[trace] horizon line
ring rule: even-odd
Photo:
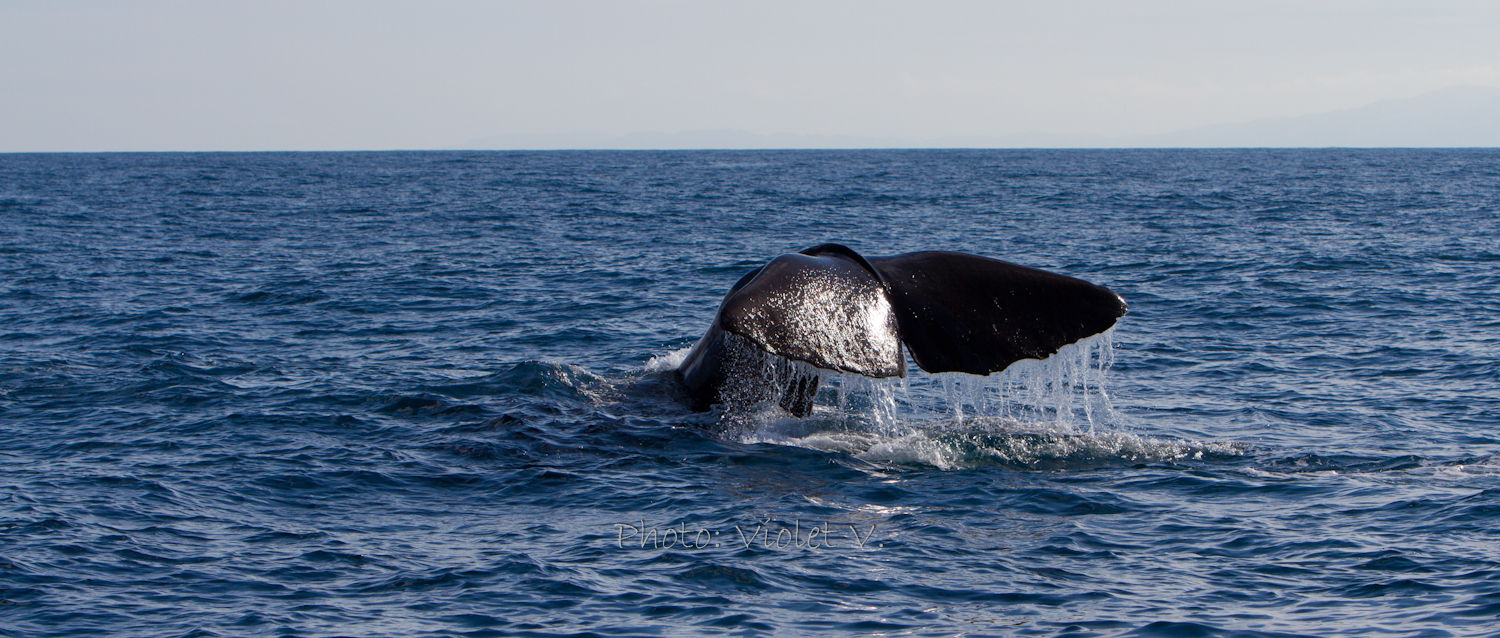
[[[626,153],[693,152],[766,152],[887,151],[1137,151],[1150,150],[1213,151],[1236,150],[1341,150],[1364,151],[1393,150],[1500,150],[1500,145],[1478,146],[1129,146],[1083,147],[1042,146],[1034,147],[974,147],[970,146],[898,147],[786,147],[742,148],[709,147],[697,148],[608,148],[496,149],[474,148],[345,149],[243,150],[37,151],[0,151],[0,156],[15,155],[70,155],[191,154],[384,153],[567,153],[590,152]]]

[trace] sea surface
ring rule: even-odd
[[[636,635],[1143,636],[1500,636],[1500,150],[1313,150],[497,152],[0,155],[0,636],[632,636]],[[799,420],[769,405],[690,411],[672,372],[736,279],[775,256],[830,241],[875,257],[933,248],[975,253],[1082,278],[1119,292],[1131,309],[1110,332],[990,377],[922,373],[884,382],[828,373],[812,416]]]

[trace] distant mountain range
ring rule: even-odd
[[[1083,134],[1025,133],[996,137],[962,136],[922,139],[829,135],[772,134],[763,135],[735,129],[701,130],[671,133],[643,132],[621,135],[591,132],[545,135],[517,134],[481,138],[458,148],[478,150],[649,149],[759,149],[954,148],[1170,148],[1305,147],[1500,147],[1500,88],[1456,86],[1411,98],[1380,101],[1363,107],[1295,117],[1270,117],[1237,124],[1216,124],[1161,134],[1117,137]]]

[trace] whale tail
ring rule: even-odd
[[[746,368],[732,361],[746,358],[742,347],[730,347],[731,336],[745,339],[762,353],[804,362],[814,367],[880,378],[906,375],[905,350],[924,371],[986,375],[1003,370],[1020,359],[1044,359],[1064,346],[1108,329],[1128,310],[1124,301],[1110,290],[1078,279],[993,259],[955,252],[930,251],[867,259],[841,244],[822,244],[795,254],[782,255],[744,277],[727,293],[709,330],[688,354],[678,374],[701,408],[721,400],[721,388]],[[778,390],[783,407],[799,417],[809,414],[817,385],[799,377]]]

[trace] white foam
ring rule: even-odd
[[[649,359],[644,366],[644,372],[649,373],[662,373],[677,370],[685,359],[687,355],[691,350],[693,346],[689,346],[658,356],[654,356]]]
[[[967,429],[955,423],[946,428],[932,428],[898,439],[884,439],[857,455],[860,459],[876,463],[923,464],[945,469],[983,465],[1000,465],[1043,470],[1085,469],[1142,463],[1200,461],[1213,456],[1239,456],[1248,452],[1245,446],[1233,443],[1204,442],[1142,436],[1121,432],[1098,433],[1039,430],[1034,425],[1014,424],[1012,429],[998,429],[992,425]]]

